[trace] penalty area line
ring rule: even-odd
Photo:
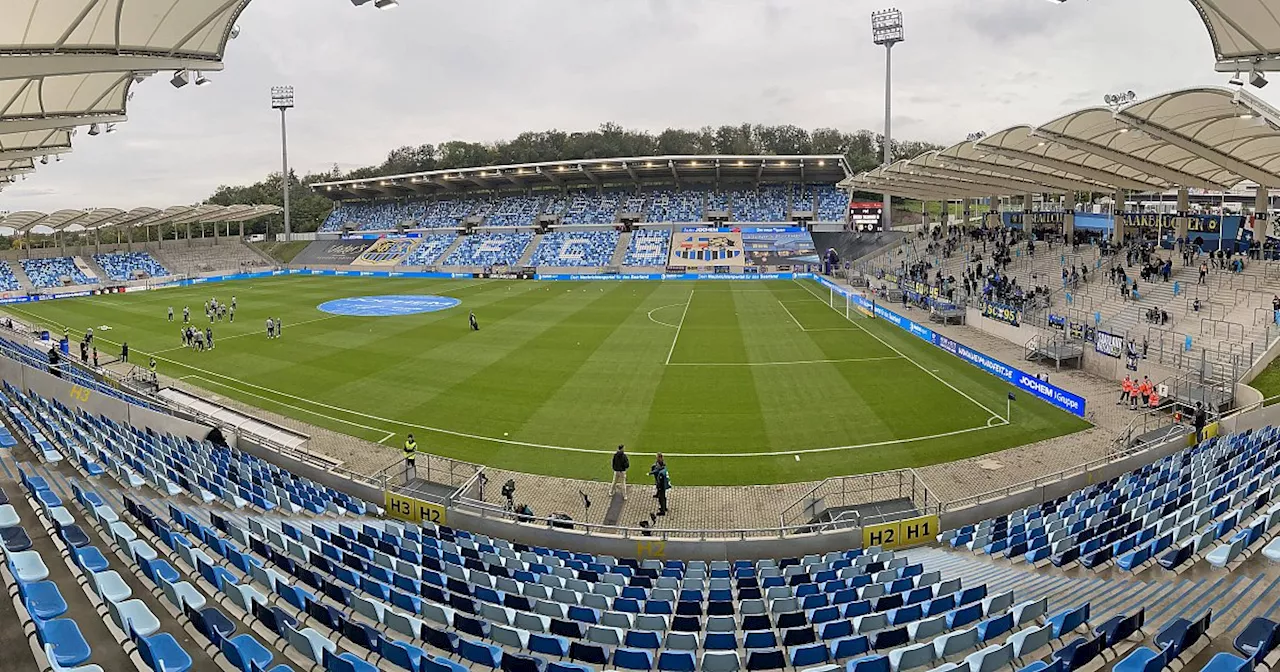
[[[902,357],[896,355],[892,356],[857,358],[825,359],[767,362],[672,362],[666,366],[698,366],[721,367],[750,367],[796,365],[850,363],[883,361],[901,359]]]
[[[998,413],[958,388],[918,362],[904,354],[900,350],[869,330],[853,321],[852,317],[846,316],[846,319],[873,338],[924,372],[955,392],[959,394],[980,408],[987,412],[990,416],[1001,417]],[[829,305],[826,299],[824,299],[798,280],[792,279],[794,283],[798,284],[817,300],[826,305],[839,315],[840,311]]]
[[[666,359],[665,364],[669,365],[680,335],[681,330],[691,304],[695,289],[691,288],[690,293],[679,322],[676,326],[676,331]]]

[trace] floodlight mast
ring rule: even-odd
[[[271,108],[280,110],[281,120],[282,179],[282,192],[285,242],[291,242],[290,202],[289,195],[289,169],[287,149],[287,136],[286,111],[294,107],[294,88],[290,86],[272,86],[271,91]]]
[[[895,8],[872,11],[871,20],[873,42],[878,45],[882,45],[886,48],[885,71],[885,112],[883,142],[883,164],[886,168],[892,163],[891,108],[892,80],[891,51],[893,46],[898,43],[904,41],[904,33],[902,12]],[[883,197],[882,228],[887,231],[892,227],[891,212],[891,195],[886,193]]]

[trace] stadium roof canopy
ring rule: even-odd
[[[232,223],[249,221],[280,212],[282,208],[272,205],[235,205],[229,206],[198,205],[194,206],[176,206],[164,209],[141,207],[126,211],[113,208],[104,208],[80,210],[69,209],[48,213],[33,211],[19,211],[0,216],[0,228],[25,234],[37,228],[48,231],[67,231],[96,230],[115,227],[132,228],[147,226],[175,224]]]
[[[0,158],[12,150],[31,158],[70,151],[74,127],[125,121],[131,86],[160,71],[219,71],[226,45],[233,35],[235,21],[251,0],[6,0],[0,25]]]
[[[1247,72],[1255,70],[1280,70],[1280,14],[1273,0],[1191,0],[1191,4],[1196,8],[1209,33],[1217,62],[1217,70],[1227,72]]]
[[[680,155],[559,161],[435,171],[312,184],[312,189],[334,200],[420,197],[488,191],[548,188],[578,188],[659,184],[685,184],[804,181],[818,183],[836,183],[848,177],[851,172],[843,155],[740,156],[716,155]]]
[[[1018,126],[858,175],[845,182],[854,189],[922,199],[1010,196],[1038,193],[1109,192],[1119,189],[1143,192],[1162,191],[1181,187],[1223,191],[1248,180],[1270,188],[1280,188],[1280,112],[1240,88],[1203,87],[1170,92],[1118,108],[1085,108],[1035,127]]]

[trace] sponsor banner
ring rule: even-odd
[[[671,244],[669,266],[699,266],[703,267],[730,266],[740,269],[746,264],[746,256],[744,251],[742,234],[738,231],[724,232],[714,230],[706,232],[685,232],[674,235]]]
[[[808,274],[782,273],[666,273],[662,274],[538,274],[531,279],[550,281],[608,281],[631,280],[789,280],[812,277]]]
[[[477,273],[473,275],[474,278],[483,279],[496,279],[519,280],[524,280],[535,279],[536,274],[531,272],[524,271],[522,272],[500,273]]]
[[[1124,351],[1125,341],[1123,337],[1103,331],[1097,331],[1095,337],[1095,351],[1101,354],[1116,358],[1122,358]]]
[[[1085,417],[1085,400],[1078,395],[1038,379],[1034,376],[954,341],[945,338],[929,329],[891,311],[877,303],[834,284],[822,277],[815,276],[819,282],[846,297],[855,305],[867,310],[874,308],[875,315],[916,336],[927,341],[994,376],[1057,407],[1080,417]]]
[[[1049,326],[1059,330],[1060,331],[1065,330],[1067,322],[1065,317],[1050,313],[1048,317],[1048,322]]]
[[[352,263],[356,265],[383,266],[396,266],[409,253],[416,244],[416,240],[384,237],[377,240]]]
[[[748,256],[748,263],[763,266],[773,266],[798,263],[817,264],[819,260],[811,234],[807,229],[795,227],[774,227],[770,228],[743,229],[742,234],[743,244]]]
[[[293,263],[303,265],[347,265],[353,263],[371,245],[373,241],[359,240],[341,240],[339,241],[317,241],[312,243],[300,253]]]

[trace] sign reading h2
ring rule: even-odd
[[[930,543],[939,532],[939,518],[935,515],[928,515],[888,523],[863,526],[863,548],[878,546],[884,549],[902,548]]]
[[[388,491],[385,496],[385,508],[388,516],[397,519],[418,524],[428,522],[440,525],[447,525],[447,511],[443,506]]]

